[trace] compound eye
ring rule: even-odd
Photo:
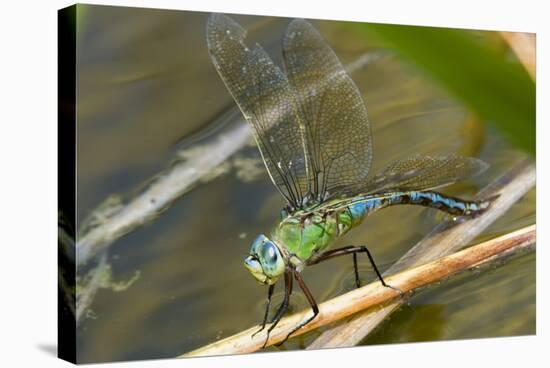
[[[276,262],[278,257],[276,248],[274,244],[270,241],[269,241],[265,243],[264,244],[262,251],[262,258],[266,261],[270,263],[274,263]]]
[[[268,239],[262,234],[261,234],[256,237],[256,239],[252,242],[251,247],[249,253],[251,255],[255,255],[257,258],[260,254],[260,252],[264,244],[264,242]]]

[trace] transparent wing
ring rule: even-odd
[[[448,155],[446,156],[414,156],[392,163],[361,186],[357,185],[341,189],[341,198],[334,198],[325,205],[319,207],[324,208],[338,209],[366,199],[393,192],[422,191],[431,190],[452,184],[464,179],[482,173],[490,166],[483,161],[475,158]]]
[[[338,188],[348,187],[357,183],[364,183],[371,165],[372,157],[372,139],[365,104],[358,89],[331,48],[313,26],[303,19],[296,19],[289,24],[283,42],[283,55],[287,75],[298,96],[301,115],[306,126],[306,142],[312,173],[311,191],[316,195],[325,196],[326,192],[333,193]]]
[[[272,61],[259,44],[249,49],[244,42],[246,31],[238,24],[228,17],[220,14],[212,14],[207,21],[207,43],[211,58],[223,81],[241,110],[245,118],[253,129],[255,139],[267,169],[273,182],[292,207],[300,207],[304,196],[308,188],[308,164],[306,157],[304,142],[305,127],[300,121],[295,93],[290,86],[287,78]]]
[[[488,164],[481,160],[475,158],[452,155],[442,156],[422,156],[418,155],[394,162],[373,177],[366,183],[365,188],[362,192],[371,193],[382,191],[389,191],[398,190],[402,191],[419,190],[429,190],[449,185],[454,183],[462,179],[480,174],[488,168]]]

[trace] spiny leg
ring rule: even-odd
[[[359,276],[357,260],[357,252],[354,252],[353,255],[353,259],[354,271],[355,275],[356,287],[358,288],[361,286]]]
[[[360,288],[360,283],[358,271],[356,254],[360,252],[366,253],[373,268],[383,286],[390,288],[402,294],[404,293],[397,288],[390,285],[385,282],[382,275],[378,269],[370,252],[366,246],[347,246],[329,251],[327,251],[321,254],[313,261],[308,264],[313,265],[332,258],[352,253],[353,255],[354,268],[356,281],[356,286]]]
[[[293,285],[291,272],[289,271],[287,274],[285,271],[285,297],[287,302],[287,306],[288,308],[290,295],[292,294]],[[277,319],[277,323],[282,317],[286,311],[286,309],[284,310],[283,311],[284,299],[283,302],[271,320],[270,323],[274,323]]]
[[[285,285],[285,293],[283,301],[272,320],[270,321],[272,324],[268,329],[266,339],[262,347],[263,349],[266,346],[271,332],[276,326],[282,318],[283,314],[288,310],[289,300],[290,296],[292,292],[292,278],[291,271],[286,271],[284,275]]]
[[[276,284],[273,284],[269,286],[268,293],[267,302],[265,310],[265,312],[262,324],[260,329],[253,333],[251,337],[253,338],[256,334],[260,332],[265,328],[267,320],[271,302],[272,297],[275,285]]]
[[[300,287],[306,296],[311,307],[313,311],[313,315],[306,320],[297,325],[292,331],[288,333],[286,337],[280,342],[275,345],[279,346],[286,342],[289,337],[295,332],[310,322],[318,315],[319,311],[318,306],[313,296],[298,271],[294,270],[292,271],[294,276]]]
[[[403,295],[403,293],[401,290],[386,283],[383,278],[382,275],[378,269],[370,252],[366,246],[360,246],[361,252],[363,252],[367,253],[368,258],[374,269],[383,286],[390,288],[396,291],[401,295]],[[357,265],[355,265],[356,269],[356,273],[357,271]],[[354,253],[355,257],[356,253]]]

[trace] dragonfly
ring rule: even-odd
[[[294,19],[287,26],[282,45],[284,69],[279,68],[259,44],[246,45],[246,30],[227,15],[211,14],[207,21],[206,34],[208,50],[214,66],[251,128],[265,166],[272,182],[287,203],[280,212],[279,221],[268,236],[261,234],[253,241],[244,265],[256,280],[269,287],[263,323],[253,336],[266,328],[274,287],[280,279],[284,280],[284,298],[269,322],[264,348],[272,331],[287,311],[294,280],[305,294],[312,311],[311,316],[296,325],[278,345],[282,344],[295,332],[313,320],[319,313],[318,305],[300,273],[304,268],[339,256],[352,255],[356,286],[361,287],[357,264],[357,254],[366,254],[380,282],[385,286],[400,291],[386,283],[366,245],[352,245],[332,249],[335,240],[361,224],[366,217],[376,211],[390,206],[407,204],[434,208],[455,216],[476,216],[489,208],[491,200],[466,200],[446,195],[434,190],[483,172],[489,165],[476,158],[453,155],[429,156],[416,155],[396,161],[374,175],[369,175],[373,156],[373,141],[365,103],[360,92],[332,49],[317,30],[305,19]]]

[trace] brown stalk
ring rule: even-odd
[[[502,258],[498,255],[508,255],[528,249],[532,250],[536,239],[535,224],[476,245],[437,260],[409,269],[386,278],[387,282],[405,293],[410,292],[447,278],[458,273],[478,266],[488,260],[495,262]],[[383,286],[378,281],[370,284],[337,297],[320,304],[317,318],[296,332],[295,336],[351,315],[367,308],[389,302],[401,296],[395,291]],[[246,353],[252,352],[260,349],[264,342],[265,335],[261,333],[251,336],[259,327],[255,326],[249,329],[183,355],[181,357]],[[274,344],[284,339],[287,333],[301,321],[311,315],[311,310],[307,309],[291,316],[284,318],[272,332],[268,345]]]

